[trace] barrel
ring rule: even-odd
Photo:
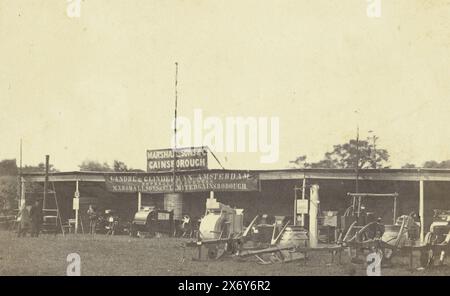
[[[178,193],[168,193],[164,195],[164,209],[168,211],[173,211],[173,219],[176,220],[182,220],[183,210],[183,198],[182,194]]]

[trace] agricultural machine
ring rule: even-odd
[[[425,241],[433,242],[438,244],[444,242],[447,236],[450,231],[450,210],[442,210],[434,209],[433,221],[430,227],[430,230],[425,237]]]
[[[430,231],[425,235],[424,241],[425,249],[421,253],[421,260],[422,266],[426,267],[433,266],[439,256],[438,263],[442,265],[447,255],[450,250],[450,210],[439,210],[435,209],[434,212],[433,221],[430,227]]]
[[[242,248],[238,254],[240,258],[245,258],[253,256],[257,258],[259,264],[287,263],[298,260],[307,259],[307,254],[311,252],[327,252],[331,254],[331,262],[333,263],[337,254],[340,261],[341,253],[343,247],[339,245],[331,243],[322,243],[319,239],[319,220],[332,220],[328,215],[327,218],[319,217],[319,185],[312,185],[310,189],[310,196],[307,205],[307,211],[309,218],[309,225],[308,229],[298,225],[290,225],[290,221],[278,219],[272,226],[272,234],[269,246],[264,248],[256,249]],[[257,233],[261,231],[261,224],[255,227]]]
[[[331,256],[331,264],[336,261],[340,262],[342,251],[347,249],[353,262],[366,262],[359,257],[364,251],[375,252],[380,255],[385,266],[391,264],[391,258],[397,254],[409,254],[411,269],[413,261],[413,251],[420,251],[420,258],[421,266],[431,266],[438,256],[441,264],[450,246],[450,211],[436,211],[435,219],[424,243],[420,242],[420,223],[417,215],[413,212],[407,215],[396,216],[398,194],[348,193],[350,205],[341,217],[337,216],[337,212],[323,211],[323,215],[319,217],[319,203],[318,186],[313,184],[308,202],[308,211],[309,225],[308,229],[298,225],[292,225],[287,217],[281,216],[270,217],[266,215],[255,217],[247,227],[242,226],[243,216],[243,210],[235,209],[223,204],[212,198],[208,199],[206,203],[206,213],[200,224],[197,240],[186,245],[198,247],[198,260],[213,260],[218,259],[227,254],[240,261],[254,259],[260,264],[268,264],[292,262],[301,259],[306,263],[310,252],[328,252]],[[392,222],[386,224],[365,206],[366,202],[387,197],[392,204]],[[319,229],[328,229],[332,224],[338,234],[322,240]]]
[[[351,198],[351,204],[345,212],[342,218],[342,231],[338,243],[345,247],[348,247],[353,261],[357,261],[358,253],[366,249],[379,253],[382,258],[384,263],[389,263],[393,255],[405,248],[412,247],[420,245],[419,239],[420,227],[420,223],[416,222],[417,217],[414,212],[407,215],[403,215],[396,218],[398,193],[386,194],[360,193],[348,193],[347,196]],[[375,217],[374,213],[367,211],[364,205],[366,199],[373,199],[376,198],[391,198],[393,201],[393,224],[382,224],[380,217]]]
[[[162,234],[170,236],[174,233],[174,228],[173,211],[162,210],[154,207],[143,207],[140,211],[136,212],[136,213],[130,227],[130,236],[154,236]]]
[[[200,223],[199,228],[197,241],[193,242],[187,245],[196,245],[198,248],[198,260],[218,259],[226,253],[234,253],[237,249],[239,247],[240,241],[244,232],[243,227],[243,210],[232,208],[219,202],[212,195],[206,202],[206,212]]]
[[[205,217],[201,220],[198,241],[187,243],[187,246],[198,246],[198,260],[219,259],[225,254],[230,254],[239,260],[246,260],[250,258],[256,258],[258,263],[263,264],[284,263],[306,258],[308,252],[315,251],[322,251],[331,252],[333,261],[335,255],[342,250],[342,246],[336,245],[318,245],[317,241],[318,237],[317,218],[319,200],[318,199],[318,186],[314,185],[312,197],[309,202],[315,209],[310,211],[309,231],[301,226],[291,225],[289,219],[284,216],[269,217],[268,215],[256,216],[245,229],[242,224],[243,218],[243,210],[235,209],[218,202],[213,197],[207,200]]]

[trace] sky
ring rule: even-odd
[[[201,109],[204,117],[212,116],[220,120],[230,117],[279,117],[279,159],[272,163],[262,163],[258,152],[216,153],[224,168],[245,169],[274,169],[290,167],[289,161],[300,155],[307,155],[309,161],[318,161],[334,145],[354,139],[358,125],[361,139],[367,137],[370,129],[379,137],[377,147],[388,149],[391,157],[390,165],[395,168],[409,162],[420,166],[424,161],[450,159],[450,12],[450,0],[381,0],[381,17],[367,17],[367,0],[277,0],[176,0],[85,0],[81,2],[80,18],[68,17],[66,0],[0,0],[0,159],[19,158],[19,139],[23,139],[23,164],[34,165],[44,161],[44,155],[49,154],[53,164],[61,171],[77,170],[80,163],[87,159],[110,162],[117,158],[134,168],[146,169],[146,149],[169,148],[174,110],[175,61],[179,63],[178,84],[178,115],[193,119],[195,109]]]

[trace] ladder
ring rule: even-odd
[[[52,187],[53,188],[46,193],[52,194],[54,199],[55,208],[42,208],[43,218],[42,229],[41,229],[43,233],[54,233],[56,236],[59,227],[64,237],[65,235],[65,230],[62,221],[59,209],[58,200],[56,193],[54,182],[50,182]],[[44,200],[43,205],[47,205],[49,204],[45,201],[46,195],[44,192]]]

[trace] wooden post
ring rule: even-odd
[[[19,168],[19,172],[18,183],[19,187],[18,194],[19,199],[18,208],[20,211],[22,204],[23,185],[22,170],[22,139],[20,139],[20,153]]]
[[[75,209],[75,229],[74,231],[76,235],[78,233],[79,215],[79,182],[80,181],[76,180],[76,189],[74,194],[74,198],[77,199],[77,205],[78,205]]]
[[[422,178],[419,183],[419,207],[420,225],[421,225],[420,232],[420,239],[422,243],[424,240],[425,231],[424,208],[424,182]]]
[[[397,223],[396,222],[397,212],[397,196],[395,196],[394,199],[393,217],[393,224]]]
[[[46,207],[46,202],[48,187],[49,175],[48,177],[49,169],[49,155],[46,155],[45,158],[45,178],[44,185],[43,202],[43,208],[45,211]]]
[[[306,178],[303,178],[302,191],[302,200],[306,199],[305,198],[306,186]],[[302,227],[305,227],[305,214],[301,214]]]
[[[296,226],[297,224],[297,215],[298,217],[297,210],[297,190],[298,190],[297,186],[294,186],[294,216],[293,220],[294,218],[293,225]]]
[[[142,206],[142,197],[141,192],[138,192],[138,211],[140,211]]]
[[[309,218],[309,235],[310,247],[315,248],[313,247],[317,247],[318,241],[318,225],[317,221],[319,206],[319,185],[312,185],[310,191],[310,195]]]
[[[21,209],[25,204],[26,199],[25,196],[26,196],[25,189],[25,182],[23,177],[21,177],[21,183],[20,187],[21,185],[20,200],[19,209]]]

